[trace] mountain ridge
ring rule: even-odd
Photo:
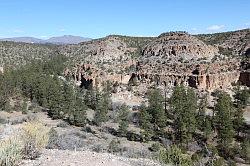
[[[79,44],[79,43],[88,41],[93,40],[90,38],[78,36],[68,35],[64,35],[62,36],[58,36],[52,37],[48,39],[43,39],[32,37],[27,36],[21,37],[4,38],[0,39],[0,41],[10,41],[17,42],[28,43],[45,44],[59,44],[57,45],[64,44]]]

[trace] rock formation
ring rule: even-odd
[[[128,84],[132,82],[144,83],[148,85],[153,84],[167,86],[174,86],[180,84],[182,84],[202,90],[208,90],[223,89],[231,87],[231,85],[240,82],[249,86],[249,75],[246,69],[249,63],[244,64],[237,58],[226,57],[220,54],[217,46],[207,45],[196,37],[190,35],[185,32],[170,32],[161,35],[145,45],[142,50],[142,55],[135,59],[130,55],[137,50],[136,49],[120,38],[116,36],[110,36],[104,39],[83,43],[80,48],[86,53],[85,59],[87,59],[90,64],[84,63],[76,65],[72,70],[66,70],[67,75],[72,75],[77,83],[81,86],[88,87],[91,83],[91,86],[101,86],[103,82],[107,82],[108,81],[114,84]],[[241,67],[245,65],[245,70]]]

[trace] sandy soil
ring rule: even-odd
[[[21,163],[22,166],[54,166],[58,165],[63,166],[160,166],[160,164],[155,163],[151,160],[147,159],[134,159],[119,157],[111,154],[105,153],[99,153],[87,151],[78,151],[56,150],[44,150],[41,156],[36,160],[26,160]]]

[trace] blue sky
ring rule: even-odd
[[[97,38],[112,34],[117,34],[139,36],[157,36],[164,32],[182,30],[192,33],[209,33],[247,28],[250,28],[250,0],[0,0],[0,37],[29,36],[45,38],[67,34],[84,36],[86,37]]]

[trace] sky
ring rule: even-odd
[[[250,27],[250,0],[0,0],[0,38],[8,37],[29,36],[40,38],[48,38],[53,36],[70,35],[75,35],[93,38],[98,38],[113,34],[136,36],[157,36],[164,32],[173,31],[186,31],[192,34],[203,33],[211,33],[236,30]]]

